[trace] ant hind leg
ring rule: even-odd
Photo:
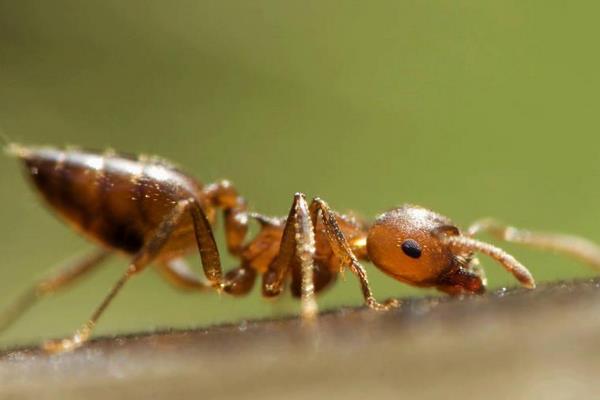
[[[212,286],[221,287],[221,273],[219,256],[213,236],[204,213],[196,201],[192,199],[188,199],[178,202],[157,228],[154,234],[134,257],[126,271],[111,289],[86,323],[69,338],[45,342],[43,346],[48,353],[55,353],[74,350],[79,347],[88,340],[97,322],[112,301],[125,284],[131,277],[144,270],[147,265],[151,263],[160,252],[182,217],[187,212],[191,212],[194,223],[196,237],[203,266],[208,278],[212,281]]]
[[[0,332],[7,329],[42,297],[53,293],[73,283],[80,278],[92,271],[111,255],[108,250],[102,249],[94,249],[94,251],[72,260],[67,261],[66,265],[61,268],[54,274],[37,282],[25,291],[4,311],[0,315]]]
[[[163,278],[168,282],[178,289],[194,291],[204,291],[202,290],[212,289],[212,285],[197,278],[185,260],[181,258],[177,258],[175,259],[169,260],[162,263],[157,268]]]
[[[162,277],[176,288],[189,291],[202,291],[213,288],[212,284],[197,278],[184,259],[178,258],[164,262],[157,268]],[[229,294],[236,295],[244,295],[250,292],[254,284],[256,276],[256,271],[247,265],[230,270],[225,276],[223,283],[223,291]]]
[[[179,289],[191,291],[202,291],[213,288],[213,285],[197,278],[184,259],[179,258],[170,260],[161,264],[158,269],[164,279]],[[223,284],[223,290],[227,293],[235,296],[248,294],[254,285],[256,276],[256,272],[253,268],[246,266],[242,266],[229,271],[225,276]]]

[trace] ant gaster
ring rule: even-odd
[[[386,310],[399,305],[394,298],[381,303],[374,298],[365,269],[358,260],[370,261],[379,269],[401,282],[420,287],[433,287],[450,295],[479,294],[485,291],[486,279],[473,252],[480,252],[493,258],[527,288],[535,288],[534,279],[526,268],[512,256],[499,248],[472,238],[476,234],[485,231],[505,240],[566,253],[595,266],[600,266],[600,249],[588,240],[573,236],[532,232],[504,226],[492,220],[481,220],[463,233],[447,218],[422,207],[407,204],[383,213],[371,225],[332,211],[326,202],[316,197],[309,205],[302,193],[295,194],[288,218],[272,218],[247,211],[246,202],[228,181],[204,185],[166,162],[155,158],[126,156],[110,152],[101,153],[40,147],[27,147],[11,144],[6,151],[22,160],[31,179],[42,196],[71,226],[98,244],[98,249],[32,286],[1,316],[0,330],[7,327],[39,298],[62,288],[95,268],[112,253],[121,252],[132,257],[128,267],[84,325],[69,338],[45,342],[44,347],[49,352],[69,351],[78,347],[88,340],[97,321],[126,282],[152,264],[176,287],[194,290],[212,289],[235,295],[246,295],[252,288],[257,276],[262,275],[262,294],[267,297],[279,296],[288,281],[293,295],[301,298],[302,317],[309,319],[317,314],[315,295],[333,282],[340,271],[347,267],[358,278],[366,306],[376,310]],[[227,250],[239,260],[239,265],[223,276],[218,249],[212,233],[218,209],[223,210]],[[196,278],[182,258],[196,246],[199,251],[206,280]],[[254,219],[262,226],[254,238],[246,240],[248,221]]]

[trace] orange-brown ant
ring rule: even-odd
[[[302,317],[313,318],[317,312],[315,294],[330,285],[343,268],[348,267],[358,277],[366,306],[376,310],[386,310],[398,305],[397,300],[376,301],[369,284],[366,271],[358,260],[370,261],[383,272],[402,282],[419,287],[432,287],[452,295],[484,293],[487,281],[473,252],[481,252],[496,260],[526,288],[535,288],[534,279],[526,268],[512,256],[499,248],[472,238],[477,232],[486,231],[505,240],[566,253],[595,266],[600,266],[600,248],[588,240],[573,236],[532,232],[504,226],[492,220],[481,220],[463,233],[447,218],[422,207],[407,205],[382,213],[371,225],[332,211],[324,200],[316,198],[308,205],[303,194],[296,193],[288,218],[271,218],[247,211],[246,202],[227,181],[204,185],[164,161],[154,158],[125,156],[110,152],[101,153],[40,147],[26,147],[12,144],[6,150],[22,160],[31,179],[45,200],[73,227],[99,245],[97,250],[54,275],[37,283],[19,298],[0,319],[0,329],[6,328],[41,296],[54,292],[92,270],[114,252],[126,253],[132,257],[127,269],[84,325],[69,338],[46,342],[44,346],[49,352],[68,351],[81,346],[89,337],[99,318],[127,281],[153,263],[169,282],[180,288],[196,290],[212,289],[241,296],[251,290],[258,274],[262,276],[262,294],[267,297],[279,296],[289,280],[292,294],[301,298]],[[240,260],[240,265],[223,276],[218,249],[212,234],[217,209],[223,210],[226,240],[229,252]],[[196,278],[182,259],[194,247],[198,248],[207,281]],[[262,228],[253,239],[245,241],[248,221],[257,220]]]

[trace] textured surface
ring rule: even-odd
[[[597,339],[600,332],[600,279],[552,284],[533,291],[517,290],[501,291],[482,297],[457,300],[438,298],[407,300],[401,309],[387,313],[374,313],[364,309],[342,309],[322,316],[315,326],[304,326],[295,318],[272,321],[252,321],[189,331],[158,332],[112,338],[102,338],[73,353],[49,357],[34,349],[23,349],[6,352],[0,356],[0,398],[85,398],[89,399],[152,398],[289,398],[364,398],[366,394],[374,398],[457,398],[525,399],[538,398],[589,398],[595,389],[600,358]]]

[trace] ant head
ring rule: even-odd
[[[422,207],[406,205],[399,208],[393,209],[379,216],[368,232],[367,243],[368,256],[375,265],[387,274],[401,281],[420,286],[438,286],[443,278],[460,266],[457,256],[449,245],[441,238],[451,236],[460,236],[460,230],[447,218]]]

